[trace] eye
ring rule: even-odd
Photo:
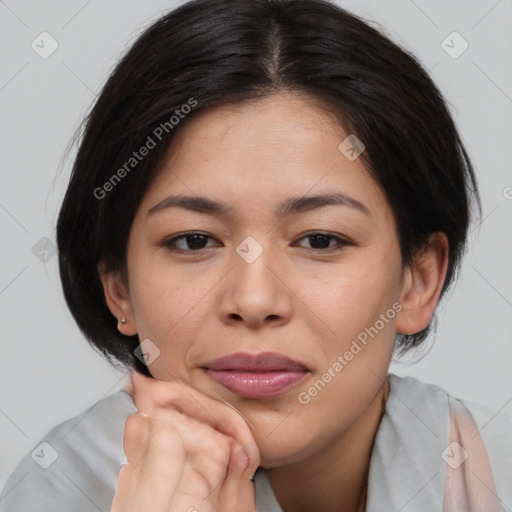
[[[165,241],[163,245],[167,247],[171,250],[175,250],[183,252],[196,252],[201,250],[205,248],[205,244],[208,239],[213,239],[208,235],[200,233],[193,232],[183,234]],[[179,242],[182,242],[180,246]]]
[[[213,240],[212,236],[197,232],[190,232],[174,237],[163,242],[163,245],[171,250],[188,253],[193,252],[198,252],[206,248],[207,239]],[[309,249],[325,252],[340,249],[344,246],[351,245],[351,243],[330,233],[314,232],[302,237],[300,240],[308,239],[312,245]],[[334,245],[330,244],[334,241]]]
[[[330,233],[316,232],[315,233],[311,233],[301,238],[300,240],[309,239],[313,247],[309,247],[312,249],[326,252],[326,250],[334,250],[342,248],[344,246],[351,245],[351,243]],[[336,243],[333,245],[329,245],[333,241]]]

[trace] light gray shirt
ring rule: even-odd
[[[389,373],[390,392],[372,450],[368,483],[367,512],[512,512],[512,416],[496,413],[482,406],[453,398],[441,388],[410,377],[402,378]],[[19,463],[8,479],[0,496],[0,512],[110,512],[121,466],[127,462],[123,446],[124,425],[128,416],[136,411],[132,398],[126,391],[119,391],[101,400],[77,416],[59,424],[48,432]],[[254,475],[256,512],[281,512],[264,468],[259,468]]]

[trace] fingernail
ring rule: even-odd
[[[243,458],[245,465],[245,467],[250,467],[250,466],[252,462],[250,455],[250,454],[247,453],[247,451],[243,450],[244,454]]]
[[[246,467],[252,466],[257,456],[257,447],[252,443],[247,443],[238,451],[238,456],[242,461]]]
[[[125,384],[124,389],[125,392],[131,395],[133,392],[133,382],[130,374],[130,381]]]
[[[249,466],[251,461],[250,456],[250,454],[246,451],[244,447],[243,447],[237,452],[237,456],[241,461],[245,467]]]
[[[130,374],[130,383],[132,394],[133,392],[135,387],[139,388],[140,384],[141,386],[140,375],[137,371],[132,371]]]

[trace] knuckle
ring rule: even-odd
[[[145,429],[147,428],[148,424],[147,418],[143,416],[138,412],[136,412],[128,416],[125,423],[124,431],[126,437],[134,437],[139,434]]]
[[[158,381],[156,384],[152,394],[156,401],[163,403],[172,402],[173,400],[177,400],[183,397],[183,391],[180,385],[173,382],[167,381]]]
[[[157,446],[163,446],[174,445],[177,443],[181,443],[181,438],[177,431],[171,427],[166,425],[165,426],[161,425],[155,424],[152,429],[151,435],[151,439],[153,443]]]
[[[222,441],[215,440],[215,442],[209,442],[208,452],[207,452],[210,459],[214,464],[220,466],[225,467],[229,464],[231,449],[231,442],[226,439],[220,440]],[[213,439],[210,440],[213,441]]]

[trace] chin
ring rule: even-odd
[[[263,436],[262,440],[256,437],[256,441],[260,452],[260,467],[267,468],[278,467],[298,463],[312,455],[318,450],[318,447],[313,445],[313,443],[303,446],[301,440],[289,435],[276,436],[271,440],[272,434],[268,437]],[[308,443],[305,439],[302,441]]]

